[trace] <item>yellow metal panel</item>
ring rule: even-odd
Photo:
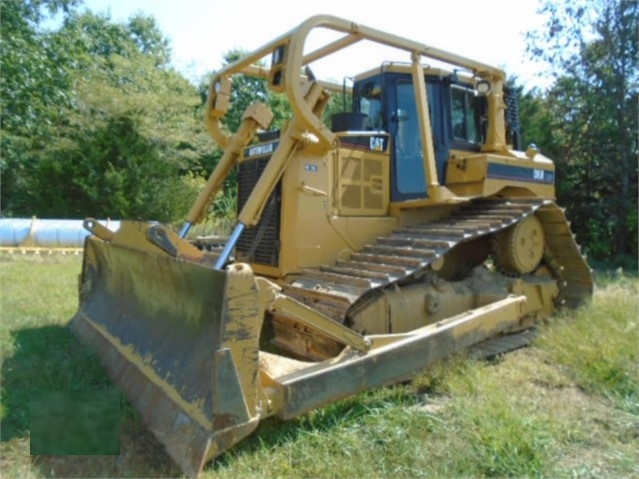
[[[297,272],[304,268],[333,263],[337,258],[345,258],[351,251],[362,248],[365,244],[372,243],[378,235],[390,232],[397,224],[396,218],[386,217],[388,205],[387,198],[380,209],[354,209],[359,216],[347,216],[340,204],[341,198],[332,181],[338,176],[339,155],[334,151],[322,156],[314,155],[305,149],[293,157],[282,179],[282,214],[280,234],[281,248],[279,269],[263,269],[258,265],[254,265],[255,271],[274,277]],[[345,172],[367,178],[359,180],[359,184],[351,180],[353,185],[365,185],[358,194],[359,201],[365,204],[375,204],[379,197],[388,198],[388,158],[384,154],[355,151],[351,157],[357,160],[344,162]],[[342,187],[351,185],[347,181],[340,183]]]
[[[449,160],[446,175],[446,185],[449,186],[460,183],[465,184],[479,182],[483,182],[486,178],[487,162],[487,154],[467,157],[458,157],[454,156]]]
[[[338,214],[346,216],[378,216],[387,214],[389,201],[389,160],[388,155],[368,153],[351,149],[339,149],[337,177],[338,184],[337,194]]]
[[[454,192],[459,195],[470,196],[490,196],[510,187],[528,190],[531,196],[554,198],[555,194],[554,184],[555,180],[555,172],[554,163],[547,161],[537,161],[533,159],[493,154],[467,154],[469,152],[453,151],[449,160],[446,177],[446,185]]]
[[[327,263],[333,258],[337,252],[348,247],[344,240],[335,235],[328,218],[334,213],[332,205],[333,190],[330,180],[333,176],[333,154],[329,153],[323,156],[314,155],[305,150],[296,154],[291,160],[289,167],[282,178],[282,210],[280,236],[281,245],[280,262],[280,276],[298,271],[302,268]]]

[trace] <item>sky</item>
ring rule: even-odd
[[[330,14],[495,66],[504,69],[508,75],[515,75],[525,87],[542,86],[544,82],[536,76],[540,66],[531,62],[525,51],[525,31],[542,27],[544,21],[536,13],[539,0],[387,0],[383,2],[376,0],[303,0],[299,2],[276,0],[257,1],[252,0],[85,0],[84,6],[95,13],[108,13],[113,21],[126,21],[131,15],[140,12],[153,16],[162,32],[170,41],[174,66],[195,83],[205,74],[221,67],[224,54],[233,49],[253,50],[295,27],[310,16],[318,14]],[[332,78],[342,78],[338,73]]]

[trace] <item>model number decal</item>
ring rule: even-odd
[[[533,172],[533,179],[537,181],[544,181],[545,179],[545,174],[544,170],[538,169],[534,169]]]
[[[305,164],[305,168],[304,166],[305,171],[313,172],[317,172],[318,170],[318,166],[314,164]]]
[[[512,165],[496,163],[489,163],[488,168],[487,177],[498,179],[546,184],[553,184],[555,180],[555,175],[554,171],[540,168],[530,168],[526,166]]]

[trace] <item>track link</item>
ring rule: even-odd
[[[378,238],[375,244],[367,245],[360,251],[352,254],[348,260],[338,260],[335,264],[303,271],[291,284],[284,287],[284,293],[313,307],[342,324],[353,307],[372,290],[409,282],[458,245],[503,231],[534,213],[543,225],[546,242],[544,261],[558,282],[560,293],[557,299],[558,306],[576,307],[591,297],[593,289],[592,274],[571,232],[563,210],[552,201],[540,199],[481,199],[464,205],[444,219],[400,228],[386,236]]]

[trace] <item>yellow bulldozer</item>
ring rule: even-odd
[[[561,306],[576,307],[592,297],[593,278],[561,208],[555,204],[555,164],[532,146],[521,151],[516,96],[505,86],[505,72],[492,66],[340,18],[324,15],[309,18],[296,28],[216,72],[211,81],[205,118],[210,133],[224,153],[180,229],[149,222],[123,221],[115,234],[90,218],[80,284],[80,307],[70,324],[74,332],[98,354],[114,383],[121,389],[185,475],[198,476],[205,464],[246,437],[267,417],[291,418],[358,392],[406,380],[439,359],[471,347],[483,353],[505,351],[528,342],[535,323]],[[190,227],[203,219],[209,204],[234,168],[237,173],[237,224],[223,247],[201,248],[189,236]],[[223,121],[233,98],[233,82],[240,74],[260,78],[289,104],[291,116],[279,129],[269,129],[274,114],[262,103],[254,103],[244,111],[238,131],[228,131]],[[371,59],[370,69],[333,82],[317,78],[312,66],[352,51],[358,57],[348,65]],[[324,120],[330,97],[342,94],[352,106]]]

